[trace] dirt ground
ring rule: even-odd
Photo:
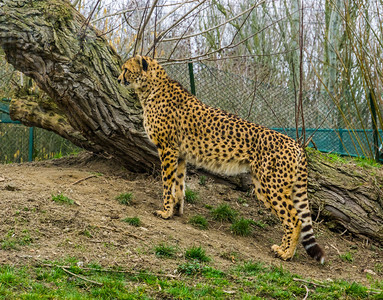
[[[152,212],[161,207],[161,179],[148,175],[130,173],[108,160],[95,158],[85,152],[76,157],[42,162],[0,165],[0,240],[2,245],[13,241],[13,246],[0,249],[0,263],[18,266],[32,264],[46,260],[57,260],[74,257],[85,263],[95,262],[106,267],[119,266],[125,269],[148,270],[173,274],[179,264],[184,261],[183,252],[192,246],[202,246],[212,259],[211,266],[224,271],[247,260],[261,261],[278,266],[305,277],[321,281],[343,279],[359,282],[369,286],[371,280],[383,280],[383,247],[343,234],[332,232],[318,220],[314,227],[318,241],[326,251],[327,261],[322,265],[308,257],[300,244],[297,250],[297,254],[291,262],[284,262],[275,257],[269,248],[275,243],[279,243],[282,236],[281,226],[275,218],[251,195],[214,182],[209,177],[205,186],[200,185],[198,175],[192,175],[187,178],[187,185],[193,190],[199,192],[199,201],[195,204],[186,203],[184,216],[166,220],[155,217]],[[208,205],[215,207],[224,202],[240,211],[242,216],[269,224],[264,228],[256,228],[250,237],[237,237],[230,232],[230,224],[217,222],[212,220]],[[163,242],[178,247],[178,257],[174,259],[161,259],[156,257],[153,248]],[[199,230],[188,223],[189,218],[197,214],[205,215],[209,221],[209,230]],[[115,198],[122,192],[132,192],[134,196],[133,206],[121,205]],[[75,201],[74,205],[58,204],[52,200],[52,194],[62,193]],[[142,222],[142,227],[134,227],[121,220],[127,217],[139,217]],[[339,254],[348,254],[352,261],[342,260]]]

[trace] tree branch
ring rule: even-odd
[[[18,70],[34,79],[39,88],[46,92],[66,118],[69,126],[65,127],[57,123],[57,132],[66,137],[64,132],[73,130],[80,133],[91,144],[97,145],[109,154],[122,161],[128,169],[151,172],[159,166],[159,159],[154,146],[147,137],[142,125],[142,112],[137,99],[128,93],[126,89],[117,83],[117,78],[120,72],[121,60],[105,38],[98,36],[99,31],[89,25],[85,37],[81,39],[82,25],[86,22],[85,18],[76,11],[67,0],[47,1],[11,0],[3,3],[0,13],[0,46],[4,49],[6,60]],[[25,122],[31,122],[27,117],[25,117]],[[16,117],[17,113],[15,108],[13,115]],[[19,116],[22,120],[22,109]],[[34,112],[31,107],[31,117]],[[47,117],[46,122],[52,120]]]

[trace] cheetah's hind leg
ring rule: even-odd
[[[185,159],[181,158],[178,161],[178,166],[175,181],[173,187],[173,194],[175,198],[175,212],[178,216],[182,216],[184,208],[185,188],[186,164],[186,163]]]
[[[293,257],[299,240],[301,229],[301,222],[298,217],[297,212],[294,206],[291,198],[292,196],[292,183],[283,184],[283,180],[277,180],[276,183],[271,183],[271,179],[264,175],[259,182],[253,175],[253,182],[255,186],[255,192],[258,199],[265,203],[266,208],[270,208],[273,213],[279,218],[282,224],[284,232],[281,245],[273,245],[272,248],[273,252],[280,258],[287,261]],[[279,177],[281,176],[277,175],[275,176]]]

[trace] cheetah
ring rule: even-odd
[[[255,196],[281,220],[284,232],[281,245],[273,245],[272,249],[276,256],[284,260],[289,260],[293,257],[300,237],[307,254],[324,264],[324,253],[314,236],[307,194],[307,160],[304,150],[296,141],[285,135],[262,126],[244,120],[235,115],[207,105],[203,103],[185,89],[176,81],[169,78],[164,69],[156,60],[145,56],[136,56],[129,59],[123,64],[121,73],[118,78],[118,82],[127,86],[135,91],[143,108],[144,129],[156,147],[161,161],[161,170],[163,185],[163,210],[159,210],[155,213],[166,220],[175,214],[182,215],[184,207],[186,163],[191,163],[215,173],[231,175],[247,172],[251,173]]]

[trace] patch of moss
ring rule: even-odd
[[[72,8],[69,2],[59,0],[45,1],[35,0],[30,2],[33,8],[37,9],[42,12],[48,20],[54,21],[54,27],[57,29],[61,24],[73,19]]]

